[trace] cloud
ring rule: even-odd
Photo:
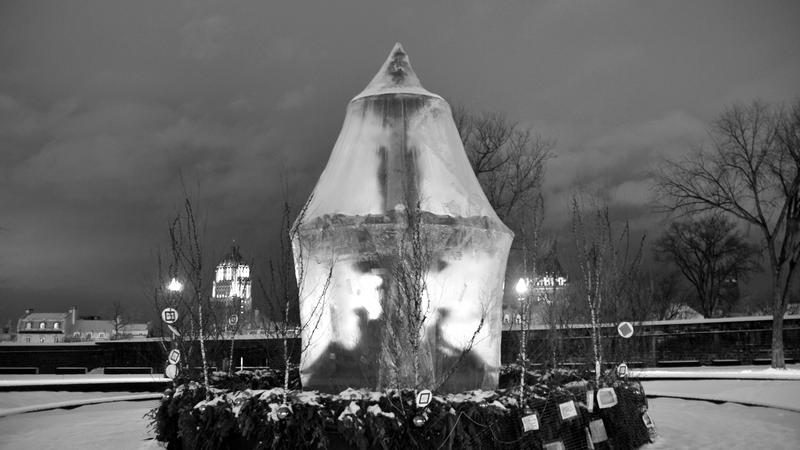
[[[277,103],[276,110],[280,111],[295,110],[304,106],[313,99],[316,91],[313,85],[305,85],[302,89],[286,92]]]
[[[545,178],[544,187],[549,210],[548,224],[555,227],[569,219],[568,205],[571,193],[581,187],[606,193],[611,207],[616,207],[618,212],[629,215],[621,219],[632,219],[636,216],[650,214],[648,207],[651,195],[649,173],[661,157],[675,157],[688,151],[706,137],[705,124],[690,114],[683,111],[671,111],[660,117],[620,126],[602,135],[585,140],[572,140],[571,146],[565,149],[557,148],[557,157],[550,161]]]
[[[31,300],[64,305],[64,294],[85,303],[106,301],[109,292],[131,303],[142,301],[137,276],[151,269],[150,245],[157,247],[165,235],[165,226],[181,199],[180,174],[207,212],[210,246],[236,238],[255,253],[276,227],[283,177],[287,177],[291,199],[302,204],[322,170],[339,131],[347,102],[368,82],[395,41],[403,42],[425,87],[482,111],[498,111],[521,123],[530,123],[558,142],[558,157],[549,162],[545,183],[548,223],[562,229],[569,217],[565,201],[578,181],[604,188],[619,214],[646,217],[647,167],[660,156],[678,154],[705,137],[705,126],[725,103],[760,95],[771,101],[796,97],[800,68],[800,48],[795,44],[797,4],[736,5],[689,2],[641,8],[624,0],[594,6],[571,2],[511,2],[500,8],[473,1],[473,7],[455,8],[442,4],[320,2],[311,15],[301,3],[202,1],[161,4],[157,13],[141,2],[96,2],[42,6],[34,2],[17,2],[0,13],[0,200],[4,209],[0,221],[0,266],[11,291]]]
[[[224,49],[226,36],[230,30],[228,22],[225,18],[219,15],[213,15],[200,19],[194,20],[185,25],[181,30],[181,53],[187,57],[198,60],[211,60],[221,55]]]

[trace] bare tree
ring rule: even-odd
[[[631,318],[635,321],[654,320],[671,320],[677,318],[683,306],[689,303],[690,290],[681,283],[682,275],[676,270],[663,270],[667,267],[659,267],[655,268],[642,268],[637,271],[630,296],[630,309],[633,313]]]
[[[699,308],[705,317],[713,317],[723,310],[727,310],[736,299],[726,288],[746,278],[747,274],[758,269],[756,258],[758,254],[758,248],[748,243],[736,229],[736,223],[717,213],[694,219],[672,222],[669,227],[655,242],[655,249],[661,256],[675,264],[696,291]]]
[[[423,222],[423,215],[419,203],[413,207],[407,208],[402,216],[404,226],[399,237],[386,278],[388,282],[383,302],[383,330],[381,342],[381,365],[378,388],[407,388],[418,389],[424,386],[436,391],[444,388],[450,390],[453,376],[457,373],[468,378],[467,372],[475,368],[465,365],[472,355],[473,347],[479,340],[487,315],[486,307],[482,307],[471,335],[462,342],[448,342],[441,334],[451,312],[440,304],[441,298],[431,297],[434,289],[428,284],[438,264],[437,242],[438,232],[435,227],[427,228]]]
[[[539,210],[542,202],[541,187],[547,161],[553,154],[555,143],[530,129],[510,121],[503,115],[499,113],[476,115],[459,106],[453,109],[453,116],[471,165],[490,203],[500,218],[519,236],[523,236],[525,222],[531,223],[531,219],[525,219],[524,215],[530,212]]]
[[[431,354],[423,356],[422,337],[423,327],[429,315],[431,303],[426,283],[428,273],[432,260],[432,250],[422,227],[422,216],[418,204],[407,209],[405,215],[406,227],[397,243],[392,265],[390,269],[397,301],[384,302],[384,316],[385,330],[382,348],[382,358],[392,370],[393,374],[381,374],[380,384],[395,387],[409,387],[416,388],[422,384],[433,382],[431,373],[422,374],[423,364],[422,357],[431,362],[424,367],[433,367]]]
[[[789,295],[800,257],[800,100],[787,110],[756,101],[749,105],[735,105],[724,110],[710,129],[711,147],[697,149],[689,158],[679,161],[665,161],[657,176],[659,194],[667,200],[666,209],[672,211],[693,212],[719,211],[741,220],[755,227],[760,233],[769,264],[772,286],[772,367],[784,368],[783,321]]]
[[[202,365],[204,385],[209,389],[208,370],[208,364],[206,350],[206,331],[207,323],[204,319],[203,312],[204,303],[209,310],[207,303],[210,296],[205,280],[208,275],[205,270],[202,232],[199,228],[192,203],[187,196],[184,200],[183,213],[178,213],[169,226],[170,248],[172,259],[172,263],[169,269],[171,278],[180,279],[182,284],[182,292],[178,296],[180,303],[185,303],[191,319],[191,329],[199,341]]]
[[[113,336],[112,339],[121,339],[125,325],[128,323],[125,308],[119,300],[115,300],[112,305],[111,311],[112,315]]]
[[[281,339],[284,376],[283,382],[284,392],[284,402],[290,386],[290,375],[297,366],[294,362],[295,356],[302,355],[313,342],[313,336],[320,325],[323,310],[326,306],[326,300],[332,277],[332,265],[327,274],[315,291],[313,297],[316,301],[312,307],[311,319],[304,322],[299,318],[299,301],[307,274],[306,259],[302,244],[293,248],[297,255],[292,254],[292,244],[301,228],[310,199],[299,213],[296,226],[292,228],[291,215],[291,208],[288,201],[284,201],[278,252],[277,257],[269,260],[266,266],[268,271],[263,275],[257,277],[257,284],[266,302],[267,309],[272,319],[269,323],[268,332]],[[294,344],[301,334],[307,337],[298,347]]]
[[[612,321],[618,319],[621,313],[630,314],[620,309],[617,303],[635,279],[636,269],[641,260],[644,236],[635,249],[632,245],[630,229],[627,223],[616,239],[615,239],[607,205],[594,198],[588,206],[577,194],[572,196],[572,229],[577,251],[578,264],[582,281],[583,292],[589,309],[592,345],[596,379],[598,383],[601,372],[603,346],[600,330],[604,316],[604,309],[613,309]]]

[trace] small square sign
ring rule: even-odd
[[[419,408],[423,408],[428,406],[432,399],[432,391],[425,389],[427,390],[422,390],[417,393],[416,400],[416,406]]]
[[[537,412],[529,415],[522,417],[523,432],[534,431],[539,430],[540,426]]]
[[[589,425],[592,441],[594,443],[599,443],[607,440],[608,438],[606,430],[602,419],[597,419],[590,422]]]
[[[604,409],[612,407],[617,405],[618,401],[616,393],[613,388],[602,388],[597,391],[597,404],[600,409]]]
[[[168,362],[171,364],[176,364],[180,361],[181,355],[180,351],[177,349],[172,349],[168,355]]]
[[[168,324],[172,324],[176,322],[178,318],[178,311],[173,308],[166,308],[162,311],[161,316],[163,321]]]
[[[563,442],[559,440],[558,441],[554,441],[547,443],[544,444],[543,449],[546,450],[566,450],[566,447],[565,447]]]
[[[562,420],[567,420],[572,419],[578,416],[578,412],[574,401],[570,400],[559,404],[559,409]]]
[[[618,326],[617,330],[618,330],[619,335],[626,339],[632,337],[634,333],[634,329],[633,325],[629,322],[621,322]]]

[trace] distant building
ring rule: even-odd
[[[28,308],[23,317],[18,320],[17,331],[17,343],[29,343],[50,344],[65,342],[65,329],[70,323],[70,313],[38,313]]]
[[[141,338],[145,338],[149,337],[149,323],[125,323],[119,328],[119,332],[117,333],[116,338],[133,339]]]
[[[557,255],[557,241],[554,241],[550,247],[549,251],[537,261],[536,272],[532,280],[531,296],[538,303],[544,302],[545,303],[552,301],[552,296],[561,291],[568,285],[568,279]]]
[[[1,333],[0,331],[0,342],[12,341],[15,336],[16,329],[12,325],[12,321],[9,319],[5,326],[4,325]]]
[[[237,246],[233,245],[230,251],[220,262],[216,267],[215,276],[212,286],[212,299],[216,308],[224,310],[231,314],[238,314],[241,319],[249,319],[252,314],[252,304],[250,266],[246,264]]]
[[[17,322],[17,343],[26,344],[56,344],[66,342],[97,341],[108,340],[123,337],[147,337],[149,333],[148,324],[126,324],[120,327],[114,320],[104,320],[97,317],[79,318],[77,307],[73,306],[65,313],[35,312],[31,309],[26,310],[24,315]]]
[[[680,304],[678,305],[674,305],[674,311],[672,317],[669,319],[676,320],[702,319],[704,319],[704,316],[689,306],[685,304]]]
[[[109,340],[114,337],[114,320],[104,320],[96,318],[90,318],[88,319],[78,319],[71,328],[69,336],[71,341],[98,341]]]
[[[569,283],[566,273],[560,263],[557,253],[557,241],[553,241],[549,246],[547,253],[537,259],[533,274],[529,279],[529,291],[525,297],[529,303],[528,313],[529,315],[528,324],[533,325],[547,322],[544,316],[546,306],[557,300]],[[523,321],[522,305],[518,303],[505,309],[503,315],[504,326],[519,326]]]

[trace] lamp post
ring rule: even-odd
[[[204,342],[203,321],[202,300],[199,296],[197,299],[198,315],[198,323],[199,337],[202,361],[203,369],[204,385],[207,390],[209,385],[206,355]],[[167,286],[167,290],[174,293],[179,293],[183,291],[184,285],[176,277],[172,277]]]
[[[526,336],[527,326],[528,302],[529,278],[520,278],[515,287],[521,307],[521,319],[520,321],[521,337],[520,357],[522,365],[520,384],[520,399],[524,398],[525,377],[527,371]]]
[[[169,293],[172,300],[174,302],[174,297],[178,297],[183,290],[183,285],[176,277],[172,277],[170,281],[167,285],[166,288]],[[176,334],[173,330],[172,334],[174,342]],[[174,307],[174,303],[170,306],[170,307]],[[170,325],[171,330],[172,332],[172,327]]]
[[[170,378],[174,378],[177,374],[177,364],[181,361],[180,356],[183,349],[182,340],[177,340],[181,335],[173,325],[176,324],[177,316],[176,318],[177,311],[172,307],[177,306],[176,296],[177,298],[183,290],[183,284],[177,278],[172,277],[166,287],[168,294],[168,308],[162,312],[162,319],[167,325],[172,334],[171,343],[171,350],[168,357],[168,365],[164,371]],[[178,356],[174,358],[175,351]],[[185,359],[183,363],[185,368]]]

